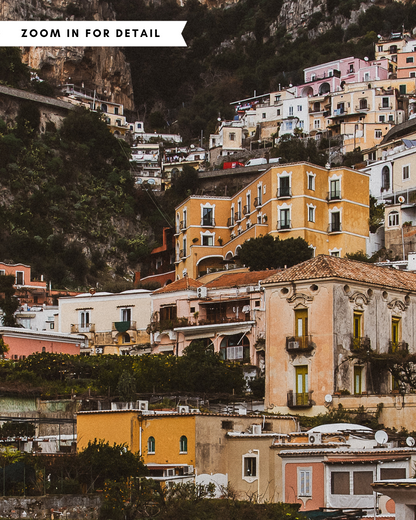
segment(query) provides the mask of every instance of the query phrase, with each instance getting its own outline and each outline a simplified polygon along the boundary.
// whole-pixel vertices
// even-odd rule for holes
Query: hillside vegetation
[[[188,140],[199,138],[202,129],[205,136],[214,131],[218,116],[228,119],[234,117],[229,102],[259,94],[276,91],[281,87],[303,82],[303,68],[348,56],[374,58],[374,45],[378,34],[386,36],[403,29],[412,30],[416,25],[416,6],[414,2],[380,2],[376,5],[358,0],[329,0],[313,3],[321,7],[294,32],[288,32],[278,19],[284,0],[244,0],[224,9],[209,9],[195,0],[188,0],[183,8],[173,0],[148,5],[144,0],[118,0],[112,2],[118,20],[187,20],[184,34],[188,48],[125,48],[125,54],[131,65],[136,105],[149,130],[177,130]],[[361,7],[368,9],[359,15],[357,24],[350,23],[351,12]]]

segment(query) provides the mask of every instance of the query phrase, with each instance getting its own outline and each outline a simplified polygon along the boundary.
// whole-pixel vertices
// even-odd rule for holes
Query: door
[[[308,366],[297,366],[296,369],[296,405],[300,406],[304,406],[308,405],[309,396],[308,389]]]
[[[358,395],[362,393],[362,367],[358,366],[354,366],[354,395]]]
[[[295,333],[296,339],[299,343],[300,348],[307,348],[308,324],[308,309],[302,309],[300,310],[295,310]]]

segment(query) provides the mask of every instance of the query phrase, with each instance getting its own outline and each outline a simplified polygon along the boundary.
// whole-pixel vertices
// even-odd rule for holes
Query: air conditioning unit
[[[102,347],[96,347],[95,350],[96,354],[103,354],[103,352],[104,348]]]
[[[190,466],[185,466],[183,469],[183,473],[184,475],[188,475],[193,474],[194,470],[194,469],[193,465],[188,465]]]
[[[206,298],[207,296],[207,288],[205,287],[198,287],[197,290],[197,297],[200,298]]]
[[[289,341],[288,344],[288,349],[299,349],[300,347],[299,341]]]
[[[189,406],[178,406],[178,413],[189,413]]]
[[[147,411],[148,409],[148,401],[139,400],[136,404],[138,410],[139,409],[141,411]]]
[[[255,286],[250,286],[248,287],[247,288],[247,293],[252,293],[257,291],[257,287]]]
[[[253,424],[252,427],[252,434],[259,435],[261,434],[262,430],[261,425],[255,424]]]
[[[322,438],[321,433],[309,433],[308,435],[309,443],[312,444],[321,444],[322,440]]]

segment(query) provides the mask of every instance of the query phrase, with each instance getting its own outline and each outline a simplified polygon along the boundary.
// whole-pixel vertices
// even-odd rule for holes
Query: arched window
[[[155,453],[155,440],[153,436],[150,436],[148,439],[148,453]]]
[[[388,166],[384,166],[382,170],[382,184],[381,191],[388,191],[390,188],[390,170]]]
[[[399,214],[397,211],[393,211],[389,213],[388,219],[389,227],[398,226],[399,224]]]
[[[187,437],[185,436],[181,436],[180,441],[180,453],[187,453]]]
[[[237,335],[226,336],[222,341],[220,347],[220,355],[221,359],[225,360],[238,361],[250,361],[250,344],[248,339],[245,334],[235,334]]]

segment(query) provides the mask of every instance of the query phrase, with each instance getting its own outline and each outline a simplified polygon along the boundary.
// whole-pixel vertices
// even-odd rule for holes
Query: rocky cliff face
[[[28,47],[22,49],[24,62],[33,68],[38,70],[41,77],[56,85],[71,83],[97,91],[98,96],[118,103],[122,103],[126,109],[134,110],[133,89],[130,68],[120,48],[74,47]],[[2,0],[1,13],[1,20],[39,20],[64,19],[111,20],[115,19],[115,14],[107,3],[97,0]]]

